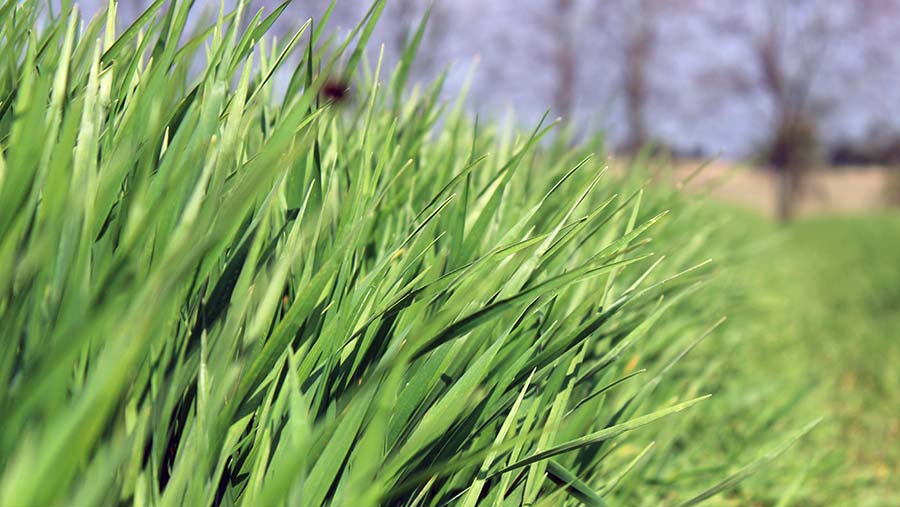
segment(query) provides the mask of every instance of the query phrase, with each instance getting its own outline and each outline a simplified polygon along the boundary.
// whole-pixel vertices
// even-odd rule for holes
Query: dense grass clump
[[[690,407],[705,397],[702,378],[667,379],[672,367],[718,320],[721,303],[683,306],[711,270],[704,262],[710,226],[666,216],[666,209],[691,217],[676,194],[604,175],[602,161],[547,138],[549,126],[516,136],[479,124],[438,99],[439,86],[404,94],[417,36],[389,79],[379,63],[365,65],[363,49],[384,4],[379,1],[345,41],[323,38],[324,19],[277,43],[265,34],[285,5],[270,15],[222,12],[210,28],[185,34],[190,2],[157,3],[117,36],[114,7],[83,25],[75,8],[48,14],[37,0],[0,2],[0,376],[0,505],[576,505],[602,505],[618,495],[634,500],[641,483],[625,487],[655,448],[620,445],[625,433]],[[674,483],[660,485],[670,502],[689,506],[731,485],[778,452],[703,491],[679,491]],[[663,256],[650,257],[648,233],[666,230]],[[659,452],[670,457],[691,443],[671,437]],[[335,82],[351,84],[349,97],[319,93]]]

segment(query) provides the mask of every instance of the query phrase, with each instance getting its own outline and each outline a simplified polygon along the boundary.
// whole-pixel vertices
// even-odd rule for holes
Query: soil
[[[796,215],[801,216],[828,214],[852,214],[884,209],[896,204],[900,188],[900,169],[876,167],[821,167],[812,169],[806,173],[795,210]],[[708,191],[713,198],[718,199],[756,210],[768,215],[774,215],[776,208],[776,176],[772,171],[743,164],[716,162],[707,165],[691,179],[690,177],[703,163],[696,161],[680,161],[673,164],[675,181],[691,180],[684,186],[690,191]]]

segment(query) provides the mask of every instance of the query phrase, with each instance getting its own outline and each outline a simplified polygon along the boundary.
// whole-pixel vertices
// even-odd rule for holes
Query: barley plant
[[[573,148],[550,120],[523,134],[478,121],[440,95],[440,82],[415,88],[407,84],[421,26],[395,69],[386,69],[365,47],[385,3],[378,1],[345,39],[328,35],[326,18],[308,22],[282,41],[266,34],[288,3],[270,13],[220,10],[207,27],[188,24],[191,1],[157,2],[117,34],[116,3],[88,21],[68,2],[54,10],[48,2],[5,0],[0,3],[0,333],[0,506],[104,505],[399,506],[637,505],[653,494],[667,505],[693,505],[735,484],[785,449],[779,444],[701,488],[651,480],[664,463],[690,444],[670,435],[658,445],[642,443],[687,414],[703,425],[704,368],[678,369],[678,361],[717,325],[728,298],[705,293],[711,228],[678,193],[631,176],[605,174],[600,141]]]

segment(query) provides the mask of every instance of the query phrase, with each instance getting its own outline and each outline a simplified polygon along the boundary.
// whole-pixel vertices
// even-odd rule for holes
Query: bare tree
[[[654,0],[637,0],[635,4],[635,11],[628,18],[627,30],[621,43],[622,69],[622,84],[627,122],[629,131],[625,146],[626,151],[636,151],[648,142],[648,132],[646,122],[646,106],[650,91],[650,86],[647,76],[648,67],[654,51],[656,38],[655,27],[655,15],[660,3]]]
[[[602,37],[619,75],[619,81],[617,86],[619,98],[623,102],[626,130],[625,139],[621,147],[625,152],[633,152],[644,146],[649,140],[650,136],[646,119],[646,108],[652,92],[652,85],[648,72],[657,49],[657,20],[661,11],[666,5],[665,0],[612,0],[607,2],[599,2],[595,16],[600,24],[595,33]]]
[[[573,119],[578,91],[578,71],[579,59],[584,56],[578,53],[578,37],[575,17],[579,0],[535,0],[531,2],[525,1],[498,9],[504,14],[520,20],[520,24],[533,34],[526,47],[510,38],[508,33],[500,32],[501,36],[496,38],[498,46],[507,48],[509,58],[527,59],[528,67],[540,73],[542,83],[547,87],[543,91],[541,102],[545,104],[550,103],[552,112],[568,123]],[[496,66],[485,66],[482,71],[488,80],[495,80],[494,76],[500,76],[506,72]],[[508,59],[501,63],[503,67],[512,68]],[[538,80],[528,84],[535,85]]]
[[[761,86],[773,102],[774,108],[773,128],[766,156],[778,176],[777,215],[782,220],[788,220],[793,214],[794,204],[800,192],[803,176],[816,161],[819,137],[815,116],[809,102],[814,82],[813,78],[825,49],[826,40],[821,38],[822,22],[820,17],[809,27],[808,38],[801,40],[794,53],[799,59],[799,71],[791,75],[786,67],[784,49],[787,39],[783,6],[776,7],[769,4],[767,25],[761,35],[752,41],[754,54],[761,76]],[[814,45],[813,51],[804,51],[806,45]]]
[[[555,84],[553,100],[553,108],[564,120],[570,120],[572,116],[574,103],[577,77],[576,72],[578,54],[576,56],[574,27],[572,21],[574,6],[574,0],[555,0],[556,3],[552,20],[552,29],[556,46],[555,57],[553,61],[555,70]]]
[[[795,203],[803,187],[804,175],[822,158],[819,125],[831,105],[818,86],[827,69],[829,51],[846,33],[847,27],[830,10],[813,0],[786,2],[779,0],[760,0],[752,3],[732,2],[728,7],[718,4],[713,8],[706,2],[695,2],[707,15],[720,40],[741,40],[748,59],[736,61],[717,71],[727,77],[718,83],[729,83],[734,90],[746,96],[762,96],[766,102],[768,114],[768,133],[763,158],[777,176],[777,216],[785,221],[793,215]]]

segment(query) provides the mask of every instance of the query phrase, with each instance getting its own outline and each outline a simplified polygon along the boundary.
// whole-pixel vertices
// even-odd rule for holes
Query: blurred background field
[[[703,215],[724,225],[718,229],[733,244],[744,244],[739,255],[727,254],[716,286],[739,301],[719,337],[704,344],[688,361],[700,370],[713,361],[724,373],[703,415],[677,423],[690,429],[691,444],[672,466],[702,483],[721,475],[723,463],[741,463],[758,452],[757,442],[778,440],[781,434],[821,415],[826,420],[774,466],[709,504],[728,506],[828,506],[897,507],[900,503],[900,214],[897,210],[900,114],[900,0],[768,1],[665,0],[484,2],[444,0],[436,4],[415,72],[418,81],[428,82],[450,65],[446,94],[454,97],[463,87],[474,61],[479,61],[470,93],[470,109],[500,119],[511,109],[520,125],[535,121],[548,105],[579,136],[604,130],[614,170],[626,171],[626,161],[649,145],[666,156],[644,160],[642,164],[669,168],[659,177],[674,184],[687,178],[706,158],[713,160],[684,190],[703,199]],[[395,58],[425,10],[426,2],[394,1],[373,40],[384,43],[389,57]],[[355,22],[369,1],[338,1],[337,24]],[[287,27],[325,7],[323,2],[307,2],[281,22]],[[138,12],[142,2],[122,2],[125,11]]]
[[[784,458],[768,480],[750,480],[728,505],[894,506],[900,504],[900,490],[896,482],[900,468],[900,312],[900,215],[892,211],[864,212],[849,216],[830,214],[797,219],[780,227],[752,212],[724,209],[722,213],[731,217],[737,231],[772,241],[746,258],[721,282],[746,296],[744,308],[730,312],[735,318],[728,324],[739,342],[729,352],[727,382],[710,402],[722,410],[721,422],[735,432],[717,442],[726,453],[731,441],[779,432],[785,421],[774,423],[779,416],[791,421],[818,414],[828,419]],[[716,429],[697,427],[699,437],[723,433]],[[756,425],[760,413],[772,418]],[[708,346],[707,352],[714,354],[721,351]],[[785,398],[786,392],[798,393]]]

